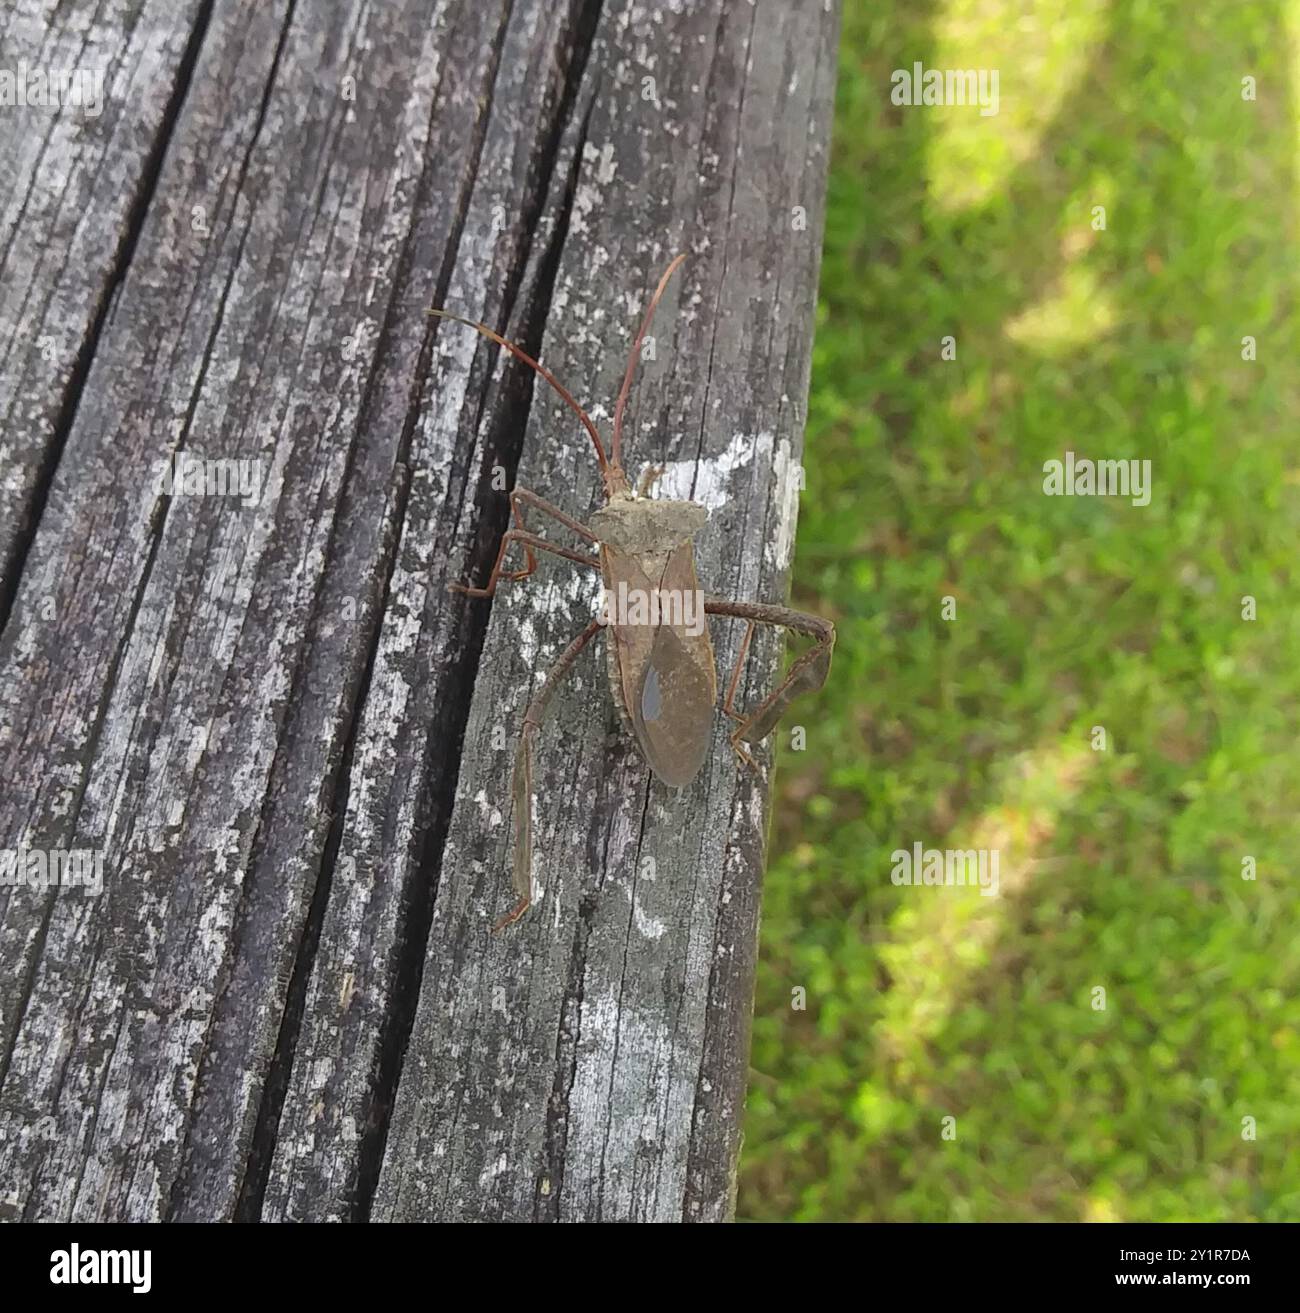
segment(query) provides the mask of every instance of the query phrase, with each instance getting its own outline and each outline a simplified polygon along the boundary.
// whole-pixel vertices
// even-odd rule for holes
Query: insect
[[[682,788],[696,777],[708,753],[717,687],[716,663],[704,615],[735,618],[748,622],[721,709],[737,724],[729,740],[739,759],[751,768],[756,766],[745,744],[757,744],[771,732],[795,696],[820,689],[828,675],[835,636],[833,624],[819,617],[778,606],[706,597],[699,588],[692,542],[708,518],[707,508],[692,501],[649,498],[645,480],[635,491],[628,482],[622,459],[622,424],[642,344],[667,284],[686,256],[679,254],[665,270],[651,298],[631,349],[615,408],[608,452],[590,416],[547,368],[487,326],[437,308],[429,313],[474,328],[539,374],[573,410],[591,438],[604,482],[606,503],[583,523],[526,488],[516,487],[510,495],[513,524],[503,535],[490,576],[482,588],[453,582],[448,588],[474,598],[491,598],[502,580],[518,582],[534,574],[540,551],[601,571],[606,610],[577,635],[556,661],[525,712],[512,777],[514,824],[512,879],[518,902],[492,926],[496,932],[522,917],[532,901],[532,850],[531,825],[533,744],[558,686],[591,640],[604,628],[611,695],[654,775],[668,786]],[[795,660],[783,681],[749,713],[737,712],[734,702],[753,634],[760,623],[810,636],[815,643]],[[534,533],[524,521],[524,506],[545,515],[594,546],[596,554],[563,546]],[[516,543],[525,555],[522,569],[505,570],[506,555]]]

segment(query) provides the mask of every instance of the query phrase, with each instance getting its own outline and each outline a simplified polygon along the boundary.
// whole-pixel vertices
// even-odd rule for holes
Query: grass
[[[755,1219],[1026,1220],[1300,1220],[1300,890],[1292,870],[1298,845],[1296,566],[1300,456],[1296,190],[1300,1],[1062,0],[847,0],[794,596],[838,623],[836,666],[820,699],[801,708],[808,750],[784,750],[764,920],[738,1216]],[[920,842],[931,848],[997,848],[1002,894],[892,885],[890,852]],[[891,105],[890,72],[919,60],[927,67],[999,69],[1000,111]],[[1079,456],[1151,460],[1152,501],[1043,495],[1043,464],[1070,449]]]

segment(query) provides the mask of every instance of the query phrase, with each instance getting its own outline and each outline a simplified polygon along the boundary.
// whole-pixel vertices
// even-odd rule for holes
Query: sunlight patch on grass
[[[1086,264],[1078,263],[1067,267],[1048,295],[1007,322],[1004,329],[1006,336],[1019,346],[1041,357],[1060,357],[1110,334],[1117,321],[1117,313],[1112,298],[1107,289],[1099,284],[1096,271]]]
[[[1092,1195],[1085,1199],[1083,1213],[1080,1220],[1085,1222],[1106,1223],[1118,1222],[1125,1220],[1117,1208],[1114,1200],[1102,1196]]]
[[[1004,900],[1025,890],[1046,860],[1041,855],[1056,832],[1058,821],[1082,788],[1098,757],[1086,748],[1064,743],[1018,755],[1007,771],[1000,790],[1007,800],[983,812],[966,831],[949,837],[946,847],[999,850],[999,897],[985,897],[976,889],[908,888],[890,924],[890,943],[882,946],[880,956],[893,981],[879,1030],[884,1052],[901,1061],[917,1045],[939,1035],[953,1010],[964,999],[963,978],[984,966],[1003,923]]]
[[[1035,0],[1027,8],[1023,0],[951,0],[935,23],[935,45],[923,61],[926,67],[940,70],[978,68],[998,71],[998,111],[988,117],[972,106],[930,106],[903,111],[935,115],[927,165],[928,192],[931,201],[941,212],[954,212],[982,204],[1005,187],[1012,171],[1039,151],[1042,137],[1085,74],[1107,29],[1109,0]]]

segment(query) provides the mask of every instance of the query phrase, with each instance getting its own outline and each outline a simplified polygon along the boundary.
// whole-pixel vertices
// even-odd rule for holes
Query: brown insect
[[[602,572],[607,614],[591,622],[559,657],[525,713],[512,780],[514,823],[513,882],[519,902],[492,927],[495,932],[519,918],[531,903],[532,744],[556,689],[588,643],[604,626],[610,632],[606,647],[611,693],[652,772],[667,785],[682,788],[694,779],[708,754],[717,688],[715,659],[703,614],[744,619],[748,624],[721,709],[738,724],[730,738],[737,756],[752,768],[756,765],[744,745],[767,737],[796,695],[820,689],[829,671],[835,633],[830,621],[783,607],[703,597],[696,574],[692,541],[709,516],[705,507],[690,501],[648,499],[645,482],[634,492],[623,469],[621,441],[623,418],[641,346],[668,281],[685,257],[679,254],[662,275],[633,343],[614,413],[611,447],[608,454],[590,417],[549,370],[485,325],[438,309],[429,313],[472,327],[536,371],[575,412],[592,439],[605,485],[607,503],[584,524],[529,490],[517,487],[509,494],[514,524],[503,536],[494,566],[484,588],[451,583],[450,588],[475,598],[492,597],[500,580],[520,581],[538,568],[534,551],[546,552]],[[797,659],[780,685],[747,715],[735,710],[734,698],[756,624],[773,625],[813,637],[816,643]],[[598,557],[554,543],[528,530],[521,507],[533,507],[599,548]],[[515,542],[523,548],[526,563],[520,570],[504,571],[506,553]],[[699,620],[691,618],[690,598],[698,599]]]

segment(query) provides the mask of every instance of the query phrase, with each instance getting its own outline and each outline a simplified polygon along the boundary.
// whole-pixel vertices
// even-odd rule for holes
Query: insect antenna
[[[622,471],[622,459],[621,442],[623,417],[642,343],[651,323],[655,310],[672,275],[687,256],[683,252],[673,260],[663,274],[649,303],[642,323],[632,344],[621,389],[618,396],[613,419],[612,462],[615,469]]]
[[[594,445],[600,469],[608,485],[609,481],[609,463],[597,429],[592,421],[580,404],[549,370],[534,359],[516,344],[509,341],[485,325],[441,309],[430,309],[428,313],[434,316],[454,321],[472,328],[502,347],[527,365],[548,382],[570,408],[577,414],[590,436]]]

